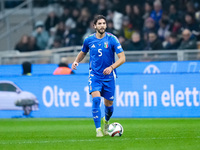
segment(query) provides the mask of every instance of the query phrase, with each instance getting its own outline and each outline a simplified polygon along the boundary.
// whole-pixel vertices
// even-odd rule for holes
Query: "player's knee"
[[[109,107],[113,105],[113,101],[112,101],[105,99],[104,98],[104,102],[105,106],[108,106]]]
[[[93,106],[91,107],[95,108],[98,108],[100,105],[101,98],[99,97],[94,97],[93,100]]]

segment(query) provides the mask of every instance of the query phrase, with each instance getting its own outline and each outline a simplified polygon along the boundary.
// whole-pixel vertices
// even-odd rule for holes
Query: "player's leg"
[[[108,100],[104,98],[105,110],[105,121],[107,121],[107,123],[110,119],[113,113],[114,108],[113,107],[113,101]]]
[[[98,137],[102,137],[103,135],[101,129],[101,110],[100,108],[101,96],[99,91],[95,91],[91,93],[93,99],[92,108],[93,119],[95,124],[97,134],[95,135]]]
[[[105,121],[109,121],[113,113],[114,108],[113,107],[113,103],[115,91],[115,79],[113,78],[112,80],[106,81],[103,82],[102,92],[101,93],[104,98],[105,112]]]
[[[105,116],[103,118],[104,128],[103,133],[104,131],[104,135],[108,135],[109,121],[113,113],[113,101],[112,101],[105,99],[104,98],[105,110]]]
[[[114,110],[113,103],[114,98],[115,86],[115,81],[114,79],[109,81],[103,82],[102,95],[104,97],[105,113],[105,117],[103,118],[104,126],[104,135],[108,135],[108,133],[109,121],[112,115]]]
[[[101,129],[101,112],[100,105],[101,99],[101,95],[100,91],[102,90],[102,82],[99,81],[94,75],[90,75],[89,78],[89,91],[92,96],[93,100],[92,98],[92,111],[93,119],[95,124],[96,130],[96,136],[98,137],[102,137],[103,135]]]
[[[101,96],[99,91],[95,91],[91,93],[93,99],[92,104],[92,110],[93,118],[96,128],[100,128],[101,126],[101,122],[100,124],[101,118],[101,110],[100,108]]]

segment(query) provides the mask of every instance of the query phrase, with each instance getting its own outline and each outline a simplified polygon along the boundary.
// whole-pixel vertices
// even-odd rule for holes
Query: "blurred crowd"
[[[24,35],[16,45],[15,49],[23,52],[28,51],[52,49],[76,45],[81,45],[85,37],[95,32],[93,28],[93,19],[95,15],[101,14],[107,17],[107,31],[117,36],[125,51],[142,50],[161,50],[165,49],[170,50],[181,49],[197,49],[198,47],[197,43],[200,39],[200,0],[133,0],[135,1],[125,0],[122,1],[118,0],[48,0],[49,7],[48,8],[48,15],[44,21],[36,21],[34,31],[29,35]],[[42,1],[36,1],[37,6],[43,6]]]

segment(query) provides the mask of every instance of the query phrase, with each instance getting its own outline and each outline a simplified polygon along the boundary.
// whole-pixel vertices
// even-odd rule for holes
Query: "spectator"
[[[107,7],[106,0],[99,0],[98,13],[99,14],[103,14],[101,15],[107,16],[107,10],[108,8]]]
[[[16,50],[20,51],[21,52],[26,52],[30,51],[29,48],[29,36],[27,35],[23,35],[18,43],[16,44],[15,49]]]
[[[79,18],[78,18],[76,31],[77,33],[75,34],[79,35],[77,37],[77,41],[78,39],[78,37],[80,37],[79,39],[81,39],[81,38],[84,34],[85,33],[87,28],[88,28],[90,21],[90,14],[87,8],[85,7],[86,8],[82,8]],[[80,41],[79,41],[80,43],[82,42]]]
[[[159,26],[159,20],[161,19],[163,11],[162,9],[162,5],[160,1],[161,0],[155,0],[154,4],[153,5],[154,9],[151,13],[150,17],[153,18],[156,24],[157,29]]]
[[[170,20],[169,16],[169,12],[167,11],[163,11],[162,16],[163,17],[159,20],[168,20],[169,21],[169,24],[170,22],[169,19]],[[160,24],[160,21],[159,22]]]
[[[107,32],[113,33],[112,34],[116,35],[120,34],[114,29],[113,21],[112,20],[108,20],[107,23],[107,30],[106,28]]]
[[[199,24],[200,20],[200,2],[197,0],[171,0],[167,1],[161,0],[140,0],[130,1],[126,0],[122,1],[118,0],[76,0],[51,0],[48,2],[44,2],[45,5],[49,4],[53,4],[54,9],[50,9],[47,17],[45,23],[42,28],[43,31],[45,26],[49,34],[52,27],[55,27],[56,31],[55,36],[59,36],[62,40],[61,45],[67,46],[76,45],[80,45],[83,38],[89,34],[93,32],[93,27],[89,25],[91,20],[89,19],[96,15],[100,13],[106,16],[107,20],[112,20],[108,22],[107,31],[114,34],[122,40],[122,45],[129,43],[125,40],[130,40],[132,33],[136,31],[141,33],[143,37],[144,41],[149,41],[147,35],[152,31],[158,34],[159,38],[165,41],[163,44],[168,44],[169,39],[169,32],[177,34],[177,36],[181,36],[183,28],[188,28],[196,38],[198,41],[200,38],[200,28]],[[47,47],[41,39],[44,39],[44,36],[39,35],[34,28],[34,36],[37,43],[30,46],[30,40],[28,46],[24,43],[23,47],[29,47],[29,49],[25,48],[27,50],[21,50],[24,51],[43,50]],[[59,40],[53,41],[55,40],[51,40],[51,47],[58,47],[60,46]],[[64,6],[62,16],[61,14],[60,19],[57,14],[61,11],[57,5]],[[43,3],[42,1],[37,3]],[[54,10],[58,9],[58,12]],[[143,9],[140,8],[141,5]]]
[[[61,37],[59,38],[64,39],[66,32],[65,34],[66,30],[66,27],[64,23],[64,22],[61,21],[57,24],[56,29],[56,33],[55,31],[56,36]],[[64,41],[63,42],[64,44]]]
[[[59,23],[59,19],[55,13],[53,8],[50,8],[49,13],[46,19],[45,23],[45,27],[48,32],[50,31],[50,28],[54,27]]]
[[[88,6],[88,10],[90,10],[90,14],[97,14],[98,10],[98,8],[97,10],[99,3],[98,5],[98,0],[90,0],[90,2]]]
[[[115,30],[121,30],[122,29],[123,19],[124,18],[122,13],[115,11],[114,10],[113,17],[113,22]],[[130,23],[130,20],[129,21]]]
[[[189,0],[186,4],[187,13],[194,14],[195,12],[195,10],[194,3],[190,1]]]
[[[114,17],[113,19],[114,15],[114,12],[112,10],[108,10],[106,18],[108,20],[112,20],[113,21]]]
[[[32,32],[32,36],[35,37],[37,46],[38,46],[40,50],[42,50],[46,49],[48,42],[49,37],[48,32],[44,29],[44,25],[42,21],[37,21],[35,26],[35,30]]]
[[[162,50],[163,48],[161,40],[158,38],[156,33],[151,31],[150,33],[149,31],[148,38],[147,45],[146,49],[149,50]]]
[[[177,10],[174,4],[171,4],[169,10],[169,17],[171,22],[173,22],[177,19],[178,15]]]
[[[151,2],[147,1],[146,3],[145,1],[144,8],[144,15],[141,17],[145,20],[150,17],[151,11],[152,13],[152,9],[153,7]]]
[[[56,36],[54,39],[53,43],[50,48],[53,49],[55,49],[63,47],[62,43],[62,39],[60,37]]]
[[[64,22],[69,18],[71,17],[70,10],[70,8],[66,6],[67,7],[64,7],[63,13],[60,18],[60,21]]]
[[[170,34],[170,26],[169,21],[165,19],[161,19],[159,22],[160,26],[158,30],[158,36],[163,42]]]
[[[87,4],[86,0],[76,0],[76,6],[75,7],[79,9],[80,9],[87,6]]]
[[[127,39],[131,39],[131,36],[134,31],[131,23],[130,22],[129,18],[127,16],[123,18],[123,22],[122,31],[121,32],[125,35],[123,36]]]
[[[65,46],[70,46],[80,44],[78,43],[77,42],[77,38],[81,38],[82,37],[77,37],[77,31],[76,29],[77,25],[77,21],[80,13],[78,9],[73,9],[72,13],[72,17],[67,19],[65,23],[66,28],[65,35]]]
[[[133,12],[132,16],[133,16],[131,21],[131,25],[132,24],[134,29],[138,31],[141,31],[143,26],[143,22],[144,22],[141,16],[142,16],[141,9],[139,5],[133,5]]]
[[[26,61],[22,63],[22,67],[23,71],[22,75],[24,75],[31,76],[32,74],[31,75],[32,69],[32,64],[30,62]]]
[[[77,4],[77,0],[59,0],[60,1],[61,5],[66,7],[69,6],[71,8],[75,8]],[[55,0],[55,1],[59,1],[57,0]]]
[[[61,61],[58,66],[58,69],[57,67],[53,73],[53,75],[65,75],[74,74],[74,73],[71,69],[71,67],[70,69],[66,60],[66,58],[62,58],[64,59],[61,59]]]
[[[120,0],[113,0],[112,2],[113,6],[112,4],[112,10],[114,10],[121,13],[123,12],[123,6],[120,2]]]
[[[182,37],[183,39],[178,49],[182,50],[189,49],[197,49],[197,42],[195,37],[194,37],[189,29],[184,29],[182,33]]]
[[[20,42],[17,43],[15,47],[15,49],[21,52],[28,52],[32,51],[39,50],[39,47],[36,45],[35,38],[31,36],[25,35],[23,35],[20,41]]]
[[[54,27],[53,26],[50,30],[50,34],[47,47],[49,49],[51,49],[53,45],[55,37],[56,37],[56,28]]]
[[[143,30],[143,34],[144,40],[147,40],[148,36],[148,33],[151,32],[156,32],[157,34],[157,31],[155,25],[155,21],[150,17],[146,19],[145,22]]]
[[[132,35],[131,41],[130,39],[127,43],[126,42],[123,46],[123,47],[125,51],[136,50],[144,50],[144,43],[141,39],[140,34],[138,32],[134,32]]]
[[[184,27],[189,29],[191,31],[196,34],[198,34],[199,30],[200,30],[198,22],[197,24],[196,22],[193,14],[189,13],[188,12],[185,16],[185,23]]]
[[[178,12],[178,11],[175,5],[173,4],[171,4],[169,10],[169,18],[171,23],[175,22],[178,18],[179,19],[183,18],[183,13]]]
[[[198,10],[195,14],[195,18],[199,24],[200,22],[200,10]]]
[[[36,43],[36,41],[35,37],[31,36],[29,38],[29,51],[33,51],[40,50]]]
[[[180,41],[175,33],[171,33],[169,37],[168,42],[166,44],[165,49],[168,50],[174,50],[178,49],[178,48],[180,45]]]
[[[91,34],[95,32],[93,25],[93,21],[91,19],[89,27],[86,29],[86,33],[84,35],[82,39],[83,42],[85,38]]]
[[[123,35],[119,35],[118,38],[119,41],[122,46],[123,48],[126,40]]]
[[[132,13],[133,13],[132,9],[131,4],[127,4],[126,3],[125,8],[124,16],[127,16],[131,21],[132,17]]]
[[[77,24],[77,22],[79,15],[79,10],[78,9],[74,9],[72,12],[72,16],[65,21],[66,30],[69,32],[70,30],[75,28]]]
[[[182,24],[180,19],[179,19],[175,20],[175,21],[172,26],[171,28],[171,32],[177,34],[177,35],[181,34],[182,30],[181,32],[182,28]]]

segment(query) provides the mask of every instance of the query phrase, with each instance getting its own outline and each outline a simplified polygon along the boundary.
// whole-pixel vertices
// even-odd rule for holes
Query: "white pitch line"
[[[188,137],[164,137],[156,138],[158,137],[146,138],[129,138],[119,137],[115,137],[108,139],[109,138],[104,139],[100,138],[96,139],[85,139],[79,140],[75,139],[67,140],[57,140],[41,141],[27,141],[29,140],[25,141],[20,140],[4,141],[0,141],[0,145],[21,144],[35,144],[52,143],[57,143],[74,142],[88,142],[103,141],[101,140],[107,141],[111,141],[115,140],[114,141],[118,140],[122,141],[129,140],[133,140],[131,141],[136,140],[136,141],[139,140],[165,140],[182,139],[200,139],[200,136],[196,136],[198,137],[190,137],[192,138]]]

